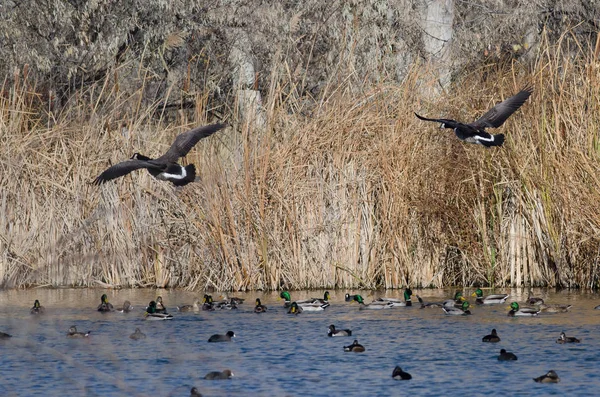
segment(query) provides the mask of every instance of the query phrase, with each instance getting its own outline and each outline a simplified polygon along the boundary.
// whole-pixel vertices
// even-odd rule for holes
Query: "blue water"
[[[596,294],[573,292],[553,293],[535,292],[549,303],[568,303],[574,306],[570,313],[541,315],[534,318],[509,318],[507,305],[475,306],[472,316],[445,316],[441,309],[420,309],[414,296],[416,306],[374,311],[358,309],[358,304],[344,302],[344,293],[361,291],[332,291],[331,307],[322,312],[288,316],[277,294],[234,294],[248,299],[237,311],[178,313],[174,305],[192,302],[197,295],[184,291],[131,290],[111,291],[87,289],[0,291],[0,331],[12,334],[14,338],[0,341],[0,396],[124,395],[133,396],[186,396],[194,385],[205,396],[379,396],[401,395],[434,396],[457,394],[528,396],[565,395],[596,395],[599,385],[600,310],[592,310],[600,301]],[[142,315],[145,305],[161,294],[169,311],[176,317],[170,321],[147,322]],[[132,313],[99,313],[95,311],[103,292],[116,307],[127,299],[135,306]],[[207,372],[229,368],[236,375],[230,380],[211,381],[202,379]],[[441,300],[452,295],[453,291],[413,290],[427,301]],[[560,384],[537,384],[531,379],[546,373],[553,368],[561,378]],[[230,343],[208,343],[208,336],[233,330],[237,337]],[[353,337],[328,338],[327,331],[330,323],[341,329],[352,328]],[[65,336],[70,325],[76,325],[79,331],[92,330],[90,338],[71,340]],[[413,375],[411,381],[395,381],[390,377],[396,364]],[[555,341],[563,329],[567,335],[579,337],[583,343],[559,345]],[[343,346],[351,344],[355,338],[367,348],[365,353],[343,352]],[[517,362],[498,362],[497,357],[502,347],[518,356]],[[43,316],[30,316],[29,309],[38,298],[48,311]],[[496,344],[482,343],[481,338],[489,333],[495,327],[502,341]],[[253,301],[258,296],[269,309],[266,313],[253,314]],[[321,291],[291,292],[294,299],[323,295]],[[135,341],[128,338],[137,326],[147,335],[147,339]],[[512,294],[517,301],[526,299],[518,290],[495,290]],[[389,291],[384,295],[401,298],[402,291]],[[372,301],[371,293],[363,291],[366,302]]]

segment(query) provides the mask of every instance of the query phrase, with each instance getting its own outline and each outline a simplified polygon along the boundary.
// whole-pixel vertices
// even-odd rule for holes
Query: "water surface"
[[[235,293],[248,300],[236,311],[178,313],[175,307],[202,295],[181,291],[155,290],[36,289],[0,291],[0,331],[12,334],[13,338],[1,341],[0,396],[122,395],[139,396],[186,396],[194,385],[206,396],[383,396],[398,395],[433,396],[469,393],[479,395],[595,395],[598,391],[600,310],[593,309],[600,301],[597,294],[565,291],[558,293],[534,290],[535,296],[541,296],[549,303],[573,304],[571,312],[564,314],[547,314],[532,318],[509,318],[507,305],[473,306],[473,316],[445,316],[441,309],[420,309],[413,295],[415,306],[374,311],[358,309],[358,304],[344,301],[344,293],[361,293],[368,303],[376,296],[402,297],[402,292],[332,291],[331,306],[323,312],[288,315],[277,293]],[[174,320],[150,322],[143,319],[144,307],[160,294]],[[104,292],[115,307],[128,299],[135,306],[132,313],[98,313],[96,309]],[[441,300],[454,295],[454,290],[412,290],[428,301]],[[234,378],[226,381],[210,381],[202,379],[207,372],[226,369],[234,371]],[[561,378],[560,384],[537,384],[531,379],[545,373],[553,368]],[[237,336],[232,343],[206,343],[210,335],[233,330]],[[352,329],[353,337],[328,338],[327,331],[329,324]],[[65,336],[70,325],[76,325],[79,331],[92,331],[90,338],[72,341]],[[397,364],[413,375],[411,381],[394,381],[390,375]],[[581,339],[583,343],[562,345],[554,343],[561,331]],[[514,352],[520,358],[515,362],[498,362],[497,357],[501,348]],[[347,353],[342,350],[356,339],[367,348],[365,353]],[[30,316],[29,309],[37,298],[47,309],[43,316]],[[481,338],[489,333],[495,327],[502,341],[495,344],[482,343]],[[322,296],[323,291],[292,291],[292,299]],[[526,294],[519,290],[497,289],[495,293],[510,293],[516,302],[526,300]],[[269,309],[266,313],[253,314],[254,300],[258,296]],[[146,340],[134,341],[128,337],[138,327],[147,335]],[[212,293],[216,301],[220,293]]]

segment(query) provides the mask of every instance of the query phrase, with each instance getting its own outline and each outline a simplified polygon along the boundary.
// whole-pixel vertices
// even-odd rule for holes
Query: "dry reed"
[[[572,287],[598,287],[600,240],[600,73],[596,48],[584,45],[574,54],[562,54],[560,44],[542,46],[533,68],[511,64],[477,69],[457,82],[462,88],[433,99],[422,94],[430,89],[428,70],[416,67],[402,84],[362,84],[340,66],[337,81],[331,81],[315,101],[296,95],[291,75],[274,75],[266,97],[267,127],[261,132],[229,112],[230,128],[200,142],[184,161],[196,164],[203,180],[178,190],[139,171],[99,188],[88,183],[110,163],[126,159],[136,150],[151,156],[165,151],[175,135],[195,125],[210,123],[208,95],[199,93],[195,112],[170,123],[154,119],[157,109],[140,107],[145,78],[141,70],[138,94],[127,97],[108,79],[79,93],[58,115],[49,111],[25,71],[12,86],[4,86],[0,100],[0,145],[2,152],[0,186],[0,278],[4,287],[39,285],[174,287],[228,290],[295,288],[399,288],[403,286],[493,285],[542,285]],[[502,128],[508,139],[503,148],[489,149],[459,142],[449,130],[439,130],[414,118],[413,111],[469,120],[529,83],[536,89],[528,102]]]

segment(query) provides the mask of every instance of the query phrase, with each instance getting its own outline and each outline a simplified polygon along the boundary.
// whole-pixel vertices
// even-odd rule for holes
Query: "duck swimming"
[[[510,305],[510,309],[512,309],[508,312],[508,316],[514,317],[517,316],[535,316],[539,313],[539,309],[527,308],[520,308],[519,304],[516,302],[512,302]]]
[[[139,328],[136,328],[134,333],[132,333],[129,337],[129,338],[134,340],[145,339],[146,337],[147,336],[143,333],[141,331]]]
[[[157,304],[155,301],[151,301],[146,309],[145,315],[145,319],[149,321],[169,320],[174,318],[172,315],[167,313],[158,313],[156,308]]]
[[[461,305],[461,308],[443,306],[442,308],[445,314],[450,315],[470,315],[472,314],[469,309],[470,305],[468,301],[464,301]]]
[[[357,340],[354,340],[354,341],[351,345],[343,347],[344,351],[349,352],[364,352],[366,349],[360,344],[359,344]]]
[[[533,294],[532,290],[529,290],[528,295],[528,299],[527,297],[526,303],[530,305],[540,305],[544,303],[544,301],[543,299],[538,297],[534,297]]]
[[[33,306],[30,311],[30,314],[42,314],[45,312],[45,308],[40,304],[39,300],[36,299]]]
[[[133,307],[130,302],[131,301],[125,300],[121,308],[116,309],[116,311],[124,313],[127,313],[134,309],[133,308]]]
[[[70,327],[67,334],[67,337],[72,338],[80,338],[87,337],[90,335],[91,331],[86,332],[88,333],[78,332],[76,326],[75,327],[74,325]]]
[[[396,366],[393,371],[392,377],[396,380],[408,380],[412,379],[412,376],[408,373],[404,372],[399,366]]]
[[[234,332],[232,331],[228,331],[225,335],[215,334],[211,336],[208,340],[208,342],[231,342],[232,338],[236,336]]]
[[[298,302],[292,302],[291,306],[289,307],[288,314],[294,314],[296,315],[301,313],[304,311],[303,307],[301,307],[296,303]]]
[[[421,120],[441,123],[440,128],[448,128],[453,129],[458,138],[468,143],[479,144],[489,148],[493,146],[501,146],[504,142],[505,138],[504,134],[493,135],[484,130],[487,128],[499,128],[515,111],[519,109],[530,96],[532,92],[532,88],[524,88],[515,95],[496,105],[477,120],[471,123],[463,123],[450,119],[433,119],[423,117],[415,113],[416,117]]]
[[[443,306],[443,302],[435,302],[425,303],[422,298],[418,295],[416,295],[417,298],[421,306],[421,309],[426,308],[442,308]]]
[[[211,380],[222,380],[229,379],[234,376],[234,375],[231,370],[227,369],[221,372],[217,371],[209,372],[206,376],[205,374],[204,379]]]
[[[566,332],[561,332],[560,336],[559,337],[556,341],[556,343],[562,344],[569,343],[580,343],[580,341],[578,338],[572,337],[567,337],[565,333]]]
[[[108,299],[106,294],[103,294],[101,297],[101,304],[98,306],[97,311],[102,312],[110,312],[114,310],[114,308],[112,304],[108,302]]]
[[[156,159],[152,159],[139,153],[134,153],[132,157],[128,160],[120,162],[110,167],[101,173],[93,182],[93,184],[100,185],[112,180],[128,174],[137,169],[145,168],[151,175],[160,180],[168,181],[172,182],[174,186],[183,186],[196,180],[196,170],[194,164],[190,164],[184,167],[177,163],[178,159],[186,156],[189,152],[198,142],[201,139],[209,136],[223,128],[225,124],[213,124],[213,125],[198,127],[178,135],[173,143],[166,153]]]
[[[267,306],[263,305],[262,304],[260,299],[258,297],[255,302],[255,306],[254,311],[256,313],[262,313],[267,311]]]
[[[412,294],[412,290],[410,288],[406,288],[403,293],[404,301],[394,298],[379,298],[375,301],[380,302],[387,302],[392,303],[393,308],[394,307],[405,307],[412,306],[411,298]]]
[[[479,288],[471,295],[476,297],[476,304],[500,304],[505,302],[509,296],[508,294],[496,294],[490,295],[483,297],[483,291]]]
[[[195,299],[193,303],[194,304],[188,305],[177,306],[177,310],[181,312],[192,312],[190,311],[199,312],[200,310],[200,303],[199,299]]]
[[[337,330],[335,326],[333,324],[329,326],[328,335],[330,337],[346,336],[350,336],[352,335],[352,331],[348,329],[341,330]]]
[[[549,370],[546,374],[532,379],[536,382],[541,383],[558,383],[560,382],[560,378],[554,370]]]
[[[500,351],[500,355],[498,356],[498,360],[501,361],[514,361],[518,360],[517,356],[511,352],[507,352],[505,349],[501,349]]]
[[[203,304],[201,308],[204,311],[214,311],[215,309],[213,299],[211,295],[205,294]]]
[[[389,302],[374,301],[368,304],[365,304],[363,299],[361,295],[354,295],[354,301],[358,302],[359,306],[359,310],[373,310],[388,309],[393,308],[393,303]]]
[[[495,343],[500,342],[500,339],[497,333],[496,329],[492,329],[491,334],[489,335],[487,335],[482,338],[482,342],[486,342]]]
[[[538,305],[539,309],[540,312],[547,313],[565,313],[569,311],[572,307],[572,305],[560,304],[545,304],[543,303]]]

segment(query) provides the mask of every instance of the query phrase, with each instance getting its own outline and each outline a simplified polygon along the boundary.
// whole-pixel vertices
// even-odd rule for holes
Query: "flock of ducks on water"
[[[531,291],[526,302],[532,307],[522,307],[516,302],[510,302],[508,316],[535,316],[541,313],[563,313],[569,311],[573,305],[547,304],[540,298],[531,296]],[[403,300],[392,298],[378,298],[367,304],[361,295],[345,295],[345,302],[357,302],[360,310],[378,310],[412,306],[412,289],[406,288],[403,294]],[[327,290],[322,298],[313,298],[304,300],[292,301],[290,291],[281,291],[280,296],[289,314],[296,315],[305,312],[322,311],[330,306],[330,295]],[[229,297],[224,293],[222,301],[215,302],[211,295],[205,294],[202,304],[198,298],[190,305],[177,306],[179,312],[190,312],[224,310],[234,310],[245,301],[241,298]],[[471,315],[470,304],[464,297],[462,292],[458,291],[453,298],[439,302],[425,302],[417,295],[420,309],[441,308],[446,315]],[[151,321],[173,319],[173,315],[168,313],[161,296],[150,302],[144,313],[144,319]],[[485,296],[479,287],[472,295],[477,305],[504,304],[510,295],[504,294],[496,294]],[[108,300],[107,294],[103,294],[97,312],[129,312],[134,309],[129,301],[125,301],[121,307],[115,308]],[[328,331],[328,337],[353,337],[352,329],[338,329],[332,323]],[[209,337],[208,343],[229,342],[236,336],[232,330],[222,334],[216,334]],[[558,383],[560,379],[554,369],[532,380],[543,383]],[[203,379],[229,379],[235,375],[227,369],[221,372],[216,371],[207,373]],[[397,365],[391,373],[394,380],[409,380],[413,377]],[[80,332],[74,324],[66,334],[68,338],[88,338],[92,331]],[[580,343],[579,339],[561,332],[556,344]],[[342,348],[347,352],[363,352],[367,349],[355,339],[353,343]],[[519,358],[513,353],[501,348],[498,361],[513,361]],[[495,328],[490,333],[482,338],[482,342],[497,343],[501,340]],[[46,310],[36,299],[30,311],[31,315],[41,315]],[[134,340],[146,339],[146,335],[137,327],[129,337]],[[263,313],[268,310],[257,297],[255,301],[254,313]],[[0,332],[0,339],[10,339],[11,335]],[[201,395],[194,387],[191,391],[192,397]],[[600,304],[594,308],[600,309]]]

